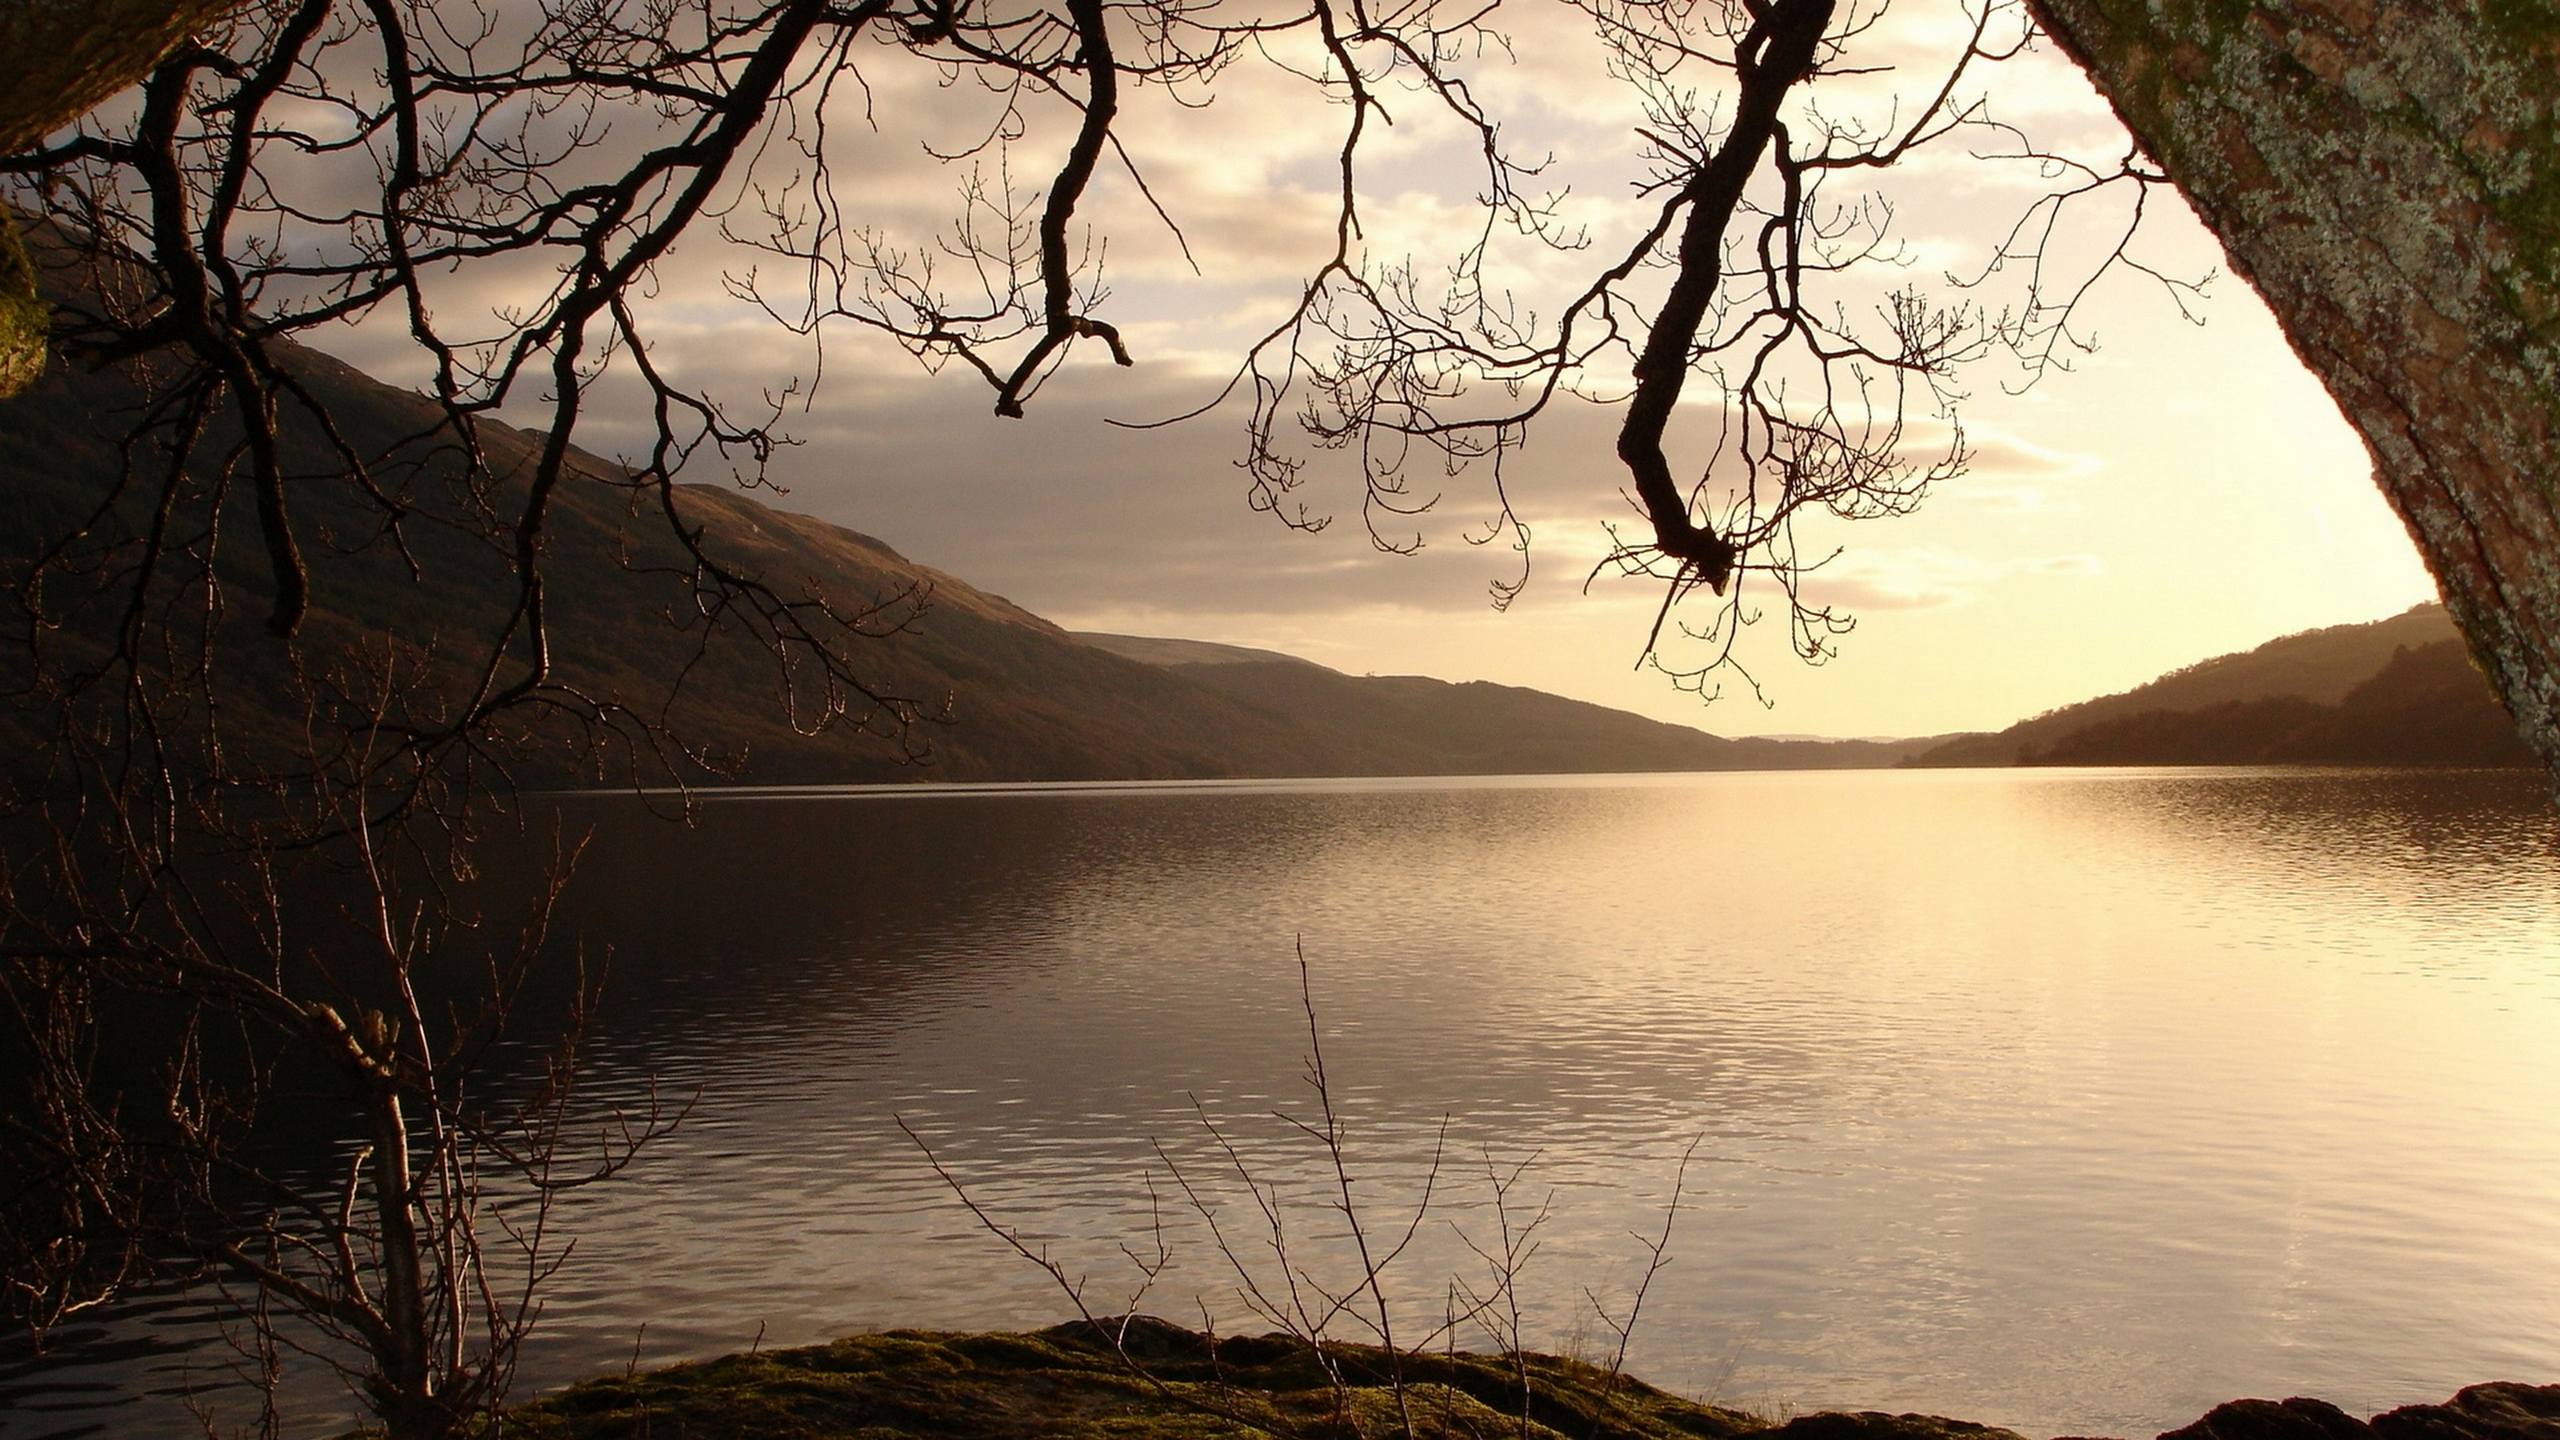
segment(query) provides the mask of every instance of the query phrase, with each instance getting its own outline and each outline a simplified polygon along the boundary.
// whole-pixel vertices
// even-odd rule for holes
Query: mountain
[[[793,783],[920,780],[1038,780],[1706,769],[1892,764],[1911,746],[1737,741],[1531,690],[1407,677],[1357,678],[1279,654],[1195,641],[1077,635],[863,534],[762,504],[731,486],[679,485],[666,501],[727,565],[757,574],[783,596],[823,595],[840,608],[877,611],[850,652],[872,693],[920,703],[913,748],[857,729],[865,703],[832,722],[804,688],[798,724],[782,702],[784,668],[744,630],[701,620],[690,561],[647,490],[610,462],[582,454],[554,500],[544,551],[555,675],[600,703],[662,718],[702,753],[636,759],[688,780]],[[313,602],[292,656],[259,629],[269,593],[248,489],[190,476],[155,510],[156,478],[119,487],[121,442],[154,399],[148,370],[131,362],[92,370],[55,363],[34,389],[0,406],[0,572],[22,573],[44,539],[81,529],[95,567],[49,581],[41,601],[55,653],[98,646],[124,613],[126,595],[109,581],[154,524],[194,538],[226,534],[214,566],[232,595],[213,638],[236,698],[224,718],[229,746],[288,753],[301,736],[299,674],[353,675],[392,652],[421,677],[398,718],[429,726],[449,717],[468,693],[514,592],[509,486],[530,469],[538,437],[498,424],[482,437],[502,493],[473,495],[433,434],[437,408],[314,350],[283,344],[281,360],[409,506],[404,553],[302,406],[282,407],[290,501],[310,570]],[[0,715],[20,746],[41,742],[40,718]],[[582,777],[535,761],[518,778],[566,784]],[[8,617],[10,634],[35,634],[23,613]],[[657,710],[680,674],[679,698]]]
[[[1375,773],[1560,773],[1601,770],[1871,768],[1892,765],[1937,740],[1859,741],[1730,739],[1531,689],[1479,681],[1455,683],[1419,676],[1351,676],[1299,658],[1227,645],[1084,632],[1077,638],[1128,657],[1154,657],[1183,677],[1232,701],[1333,734],[1342,746],[1366,745],[1391,769]]]
[[[2470,658],[2467,648],[2441,604],[2428,603],[2384,620],[2303,632],[2178,670],[2133,690],[2051,711],[1993,734],[1965,736],[1927,748],[1903,763],[1924,766],[2167,764],[2171,765],[2332,763],[2527,767],[2536,763]]]
[[[1102,650],[1144,663],[1166,667],[1206,665],[1276,663],[1310,665],[1315,663],[1279,652],[1208,641],[1126,635],[1103,632],[1074,632],[1077,639]]]

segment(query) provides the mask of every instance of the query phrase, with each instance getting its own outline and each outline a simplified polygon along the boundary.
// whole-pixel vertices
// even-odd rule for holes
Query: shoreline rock
[[[1109,1335],[1082,1321],[1031,1333],[892,1331],[792,1349],[755,1352],[583,1382],[512,1411],[505,1432],[532,1440],[604,1440],[643,1435],[701,1440],[1033,1440],[1160,1440],[1257,1435],[1332,1440],[1403,1434],[1407,1415],[1417,1436],[1570,1440],[2024,1440],[2014,1431],[1939,1416],[1829,1411],[1778,1421],[1673,1395],[1638,1379],[1565,1357],[1434,1351],[1393,1356],[1375,1347],[1327,1343],[1323,1353],[1283,1335],[1209,1337],[1152,1317],[1135,1317],[1116,1351]],[[2442,1404],[2404,1406],[2361,1421],[2318,1399],[2230,1401],[2158,1440],[2560,1440],[2560,1387],[2505,1382],[2470,1386]]]
[[[2513,1382],[2493,1382],[2466,1387],[2445,1403],[2403,1406],[2360,1421],[2325,1401],[2298,1397],[2280,1401],[2253,1399],[2223,1403],[2189,1426],[2165,1433],[2158,1440],[2560,1440],[2560,1385],[2537,1386]]]

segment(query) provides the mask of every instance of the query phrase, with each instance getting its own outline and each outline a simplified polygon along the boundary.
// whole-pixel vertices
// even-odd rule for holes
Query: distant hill
[[[646,494],[607,460],[578,457],[579,478],[558,491],[545,552],[556,672],[588,694],[654,715],[677,674],[686,681],[666,719],[720,768],[680,755],[665,762],[690,781],[790,782],[1177,778],[1703,769],[1892,764],[1911,746],[1737,741],[1535,691],[1404,677],[1357,678],[1271,652],[1183,640],[1077,635],[860,533],[763,505],[732,487],[680,486],[673,503],[731,565],[759,574],[784,595],[822,593],[839,606],[882,605],[882,637],[855,642],[854,655],[871,687],[949,714],[920,728],[921,761],[844,723],[803,734],[783,708],[773,656],[693,620],[689,564]],[[380,651],[385,635],[407,643],[435,679],[417,703],[427,713],[459,693],[514,585],[508,537],[459,485],[448,457],[416,440],[435,422],[433,405],[317,352],[286,344],[278,352],[360,452],[379,457],[416,510],[407,529],[415,575],[299,406],[283,407],[294,513],[311,569],[314,604],[298,643],[306,663],[324,666]],[[0,407],[0,573],[25,566],[36,545],[93,517],[96,535],[130,545],[153,519],[145,497],[115,496],[119,441],[148,392],[135,366],[76,371],[57,362],[37,387]],[[289,746],[295,733],[280,647],[258,631],[263,580],[247,497],[194,486],[181,500],[234,535],[218,566],[237,594],[219,636],[239,694],[225,721],[234,744]],[[120,593],[54,585],[45,602],[73,642],[123,613]],[[537,441],[529,433],[492,425],[484,441],[502,478],[528,468]],[[19,746],[41,742],[24,714],[0,718]],[[534,766],[522,778],[561,784],[579,777]]]
[[[1309,661],[1275,651],[1198,640],[1136,636],[1100,632],[1072,632],[1077,640],[1119,656],[1153,665],[1166,666],[1273,663],[1312,665]]]
[[[1923,750],[1904,763],[1923,766],[2336,763],[2529,767],[2536,762],[2477,669],[2443,606],[2429,603],[2382,621],[2303,632],[2175,671],[2137,689],[2055,710],[1992,734],[1964,736]]]
[[[1333,737],[1335,745],[1374,754],[1384,773],[1561,773],[1614,770],[1696,770],[1883,767],[1936,743],[1938,739],[1875,741],[1729,739],[1540,691],[1479,681],[1456,683],[1418,676],[1352,676],[1297,658],[1239,647],[1089,634],[1080,637],[1124,653],[1165,655],[1177,675],[1257,711]]]
[[[556,670],[588,695],[662,717],[703,751],[662,761],[692,782],[1116,779],[2106,763],[2531,763],[2439,607],[2289,637],[1987,735],[1907,741],[1727,738],[1529,689],[1405,676],[1353,676],[1276,652],[1196,640],[1071,633],[959,578],[914,563],[877,538],[763,505],[731,486],[681,485],[671,502],[731,565],[760,574],[782,595],[823,594],[839,606],[879,606],[879,637],[853,642],[863,679],[878,693],[917,701],[935,720],[917,727],[921,756],[840,722],[807,734],[782,703],[774,657],[695,618],[689,563],[647,493],[611,462],[582,454],[554,503],[547,553]],[[419,442],[437,417],[433,404],[305,347],[280,346],[282,359],[412,505],[413,573],[300,406],[284,406],[284,447],[316,600],[300,645],[311,670],[380,654],[385,635],[406,643],[435,683],[418,692],[424,711],[458,690],[514,586],[505,504],[466,492],[441,448]],[[77,370],[57,362],[37,387],[0,407],[0,582],[44,540],[87,522],[103,541],[131,546],[155,519],[143,486],[114,496],[119,441],[150,394],[139,365]],[[258,631],[262,576],[245,485],[220,500],[197,484],[171,510],[173,533],[231,533],[217,566],[236,594],[219,636],[234,687],[226,743],[287,745],[296,732],[281,651]],[[67,644],[123,615],[123,595],[56,582],[43,601]],[[483,437],[502,486],[529,466],[537,438],[497,424]],[[0,713],[0,745],[43,744],[25,714]],[[576,781],[535,767],[523,779]],[[681,698],[659,708],[679,673]]]

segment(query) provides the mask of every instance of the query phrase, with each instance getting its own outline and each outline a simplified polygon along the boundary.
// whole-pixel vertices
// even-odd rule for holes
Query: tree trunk
[[[409,1135],[399,1094],[386,1083],[368,1100],[373,1128],[373,1204],[379,1232],[380,1309],[389,1341],[374,1354],[375,1409],[385,1423],[386,1440],[443,1440],[452,1429],[437,1400],[434,1374],[428,1363],[428,1323],[421,1243],[411,1199],[412,1177]]]
[[[242,6],[246,0],[0,0],[0,153],[24,150],[142,77],[181,40]],[[20,392],[42,372],[49,312],[41,302],[11,213],[0,207],[0,399]]]
[[[2367,443],[2380,486],[2411,530],[2477,660],[2560,784],[2560,459],[2553,450],[2560,398],[2560,13],[2535,0],[2031,0],[2042,25],[2084,66],[2146,150],[2179,185]]]
[[[246,4],[246,0],[0,0],[0,152],[24,149],[143,77],[176,43]]]

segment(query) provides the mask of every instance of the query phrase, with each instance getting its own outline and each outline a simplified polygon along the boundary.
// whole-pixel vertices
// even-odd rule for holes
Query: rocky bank
[[[2021,1440],[2008,1430],[1934,1416],[1831,1412],[1777,1420],[1694,1401],[1579,1361],[1546,1355],[1404,1354],[1328,1344],[1325,1355],[1284,1336],[1211,1338],[1143,1317],[1128,1327],[1125,1362],[1105,1335],[1080,1322],[1030,1334],[900,1331],[854,1337],[820,1346],[741,1355],[582,1383],[517,1411],[507,1432],[536,1440],[891,1440],[895,1437],[986,1440],[1150,1440],[1258,1435],[1324,1440],[1412,1433],[1433,1439],[1519,1437],[1523,1440],[1736,1440]],[[2159,1440],[2560,1440],[2560,1387],[2497,1382],[2469,1387],[2445,1403],[2404,1407],[2361,1421],[2318,1399],[2235,1400]]]

